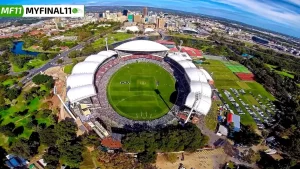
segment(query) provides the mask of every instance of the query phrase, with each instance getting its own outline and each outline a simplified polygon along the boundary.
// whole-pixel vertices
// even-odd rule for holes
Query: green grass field
[[[108,85],[107,92],[109,101],[113,108],[121,115],[130,119],[137,120],[149,120],[158,118],[166,114],[173,105],[171,96],[174,97],[175,87],[175,79],[166,71],[161,67],[155,64],[151,63],[133,63],[123,67],[119,70],[112,76]]]
[[[250,71],[244,66],[236,62],[231,61],[229,62],[224,62],[225,66],[230,70],[235,73],[250,73]]]
[[[24,100],[22,93],[16,100],[16,102],[10,108],[3,110],[0,111],[0,115],[1,125],[3,125],[7,124],[11,122],[15,124],[16,128],[21,126],[25,127],[23,133],[16,137],[8,137],[2,134],[0,134],[0,146],[5,147],[3,148],[8,148],[8,145],[17,139],[21,138],[21,137],[25,138],[29,138],[31,134],[36,129],[32,128],[28,128],[27,125],[31,120],[31,116],[35,116],[35,118],[38,122],[38,124],[44,123],[48,126],[52,124],[53,124],[52,118],[48,117],[47,118],[43,117],[42,117],[40,113],[36,113],[36,111],[40,109],[42,105],[42,101],[38,98],[34,98],[33,100],[29,101]],[[27,114],[23,115],[19,115],[15,112],[25,111],[23,110],[28,110]],[[41,90],[45,90],[45,86],[41,85]]]
[[[108,39],[108,44],[112,44],[112,43],[125,40],[130,38],[134,36],[133,34],[121,33],[111,33],[109,34],[108,34],[104,37],[102,38],[97,39],[97,40],[92,43],[92,46],[95,47],[105,46],[105,38],[106,36]]]
[[[10,78],[12,79],[8,79],[2,82],[2,85],[9,87],[13,85],[18,82],[18,79],[16,78]]]
[[[290,72],[286,70],[284,70],[280,71],[275,69],[278,67],[273,65],[267,64],[264,65],[266,66],[277,73],[278,74],[282,76],[283,77],[288,77],[293,79],[294,77],[294,76],[293,72]]]
[[[29,61],[29,62],[25,64],[23,68],[21,68],[17,66],[14,64],[12,64],[12,68],[14,72],[23,72],[28,70],[28,66],[31,66],[35,68],[39,68],[40,67],[48,62],[48,60],[44,61],[43,61],[39,59],[36,58]]]
[[[73,73],[72,72],[72,70],[75,65],[73,64],[69,64],[71,65],[66,65],[64,68],[64,73],[69,74]]]

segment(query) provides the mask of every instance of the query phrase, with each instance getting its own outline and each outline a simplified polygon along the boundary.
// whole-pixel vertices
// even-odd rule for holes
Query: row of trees
[[[39,153],[38,150],[39,146],[43,144],[44,145],[49,146],[46,153],[44,154],[43,158],[47,164],[47,169],[56,169],[59,164],[60,159],[64,164],[73,168],[78,168],[80,163],[82,160],[82,156],[81,156],[83,149],[82,141],[76,135],[77,125],[70,121],[66,120],[52,126],[47,127],[43,127],[37,128],[37,131],[32,133],[29,139],[21,138],[16,141],[11,145],[10,150],[13,154],[29,159],[35,155]]]
[[[180,125],[167,127],[159,131],[150,132],[146,131],[141,132],[137,133],[129,133],[122,139],[123,147],[126,151],[139,153],[138,157],[141,162],[146,163],[150,163],[155,161],[156,157],[156,151],[164,152],[185,151],[192,152],[196,150],[205,146],[208,141],[208,137],[202,134],[199,128],[192,124],[188,124],[184,126],[184,127]]]

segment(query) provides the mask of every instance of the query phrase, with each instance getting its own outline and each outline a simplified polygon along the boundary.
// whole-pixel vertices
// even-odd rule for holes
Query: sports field
[[[108,99],[113,108],[117,112],[121,115],[130,119],[137,120],[150,120],[158,118],[164,115],[172,108],[174,100],[176,100],[175,79],[165,70],[161,67],[152,63],[148,63],[141,62],[137,63],[133,63],[125,66],[119,69],[111,78],[107,87],[107,91]]]
[[[247,104],[259,106],[259,102],[254,98],[260,95],[264,98],[260,100],[264,103],[262,104],[266,104],[268,103],[267,99],[271,100],[272,101],[276,99],[268,92],[265,89],[262,85],[254,81],[243,81],[239,79],[227,65],[223,61],[215,60],[207,60],[205,61],[209,64],[202,64],[201,66],[205,68],[209,73],[213,73],[213,75],[212,76],[215,82],[215,86],[219,91],[225,101],[234,112],[236,112],[236,110],[232,103],[228,100],[224,93],[224,89],[230,92],[236,101],[239,105],[242,105],[241,102],[242,101]],[[241,123],[245,125],[251,125],[256,126],[254,121],[250,114],[247,113],[243,115],[239,115],[241,116]],[[231,92],[230,88],[236,89],[238,90],[243,89],[246,93],[245,95],[241,95],[238,99],[233,92]],[[242,107],[242,111],[246,112],[246,110]],[[229,62],[231,63],[238,64],[238,63],[233,62]]]
[[[250,73],[250,71],[244,66],[236,62],[231,61],[229,62],[224,62],[224,65],[231,71],[235,73],[240,73],[238,72],[243,73]]]

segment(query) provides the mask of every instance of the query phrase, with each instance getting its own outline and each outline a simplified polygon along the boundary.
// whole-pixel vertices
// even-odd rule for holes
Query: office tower
[[[147,7],[144,7],[143,12],[143,17],[149,16],[148,15],[148,11]]]
[[[157,20],[156,25],[158,29],[163,29],[165,25],[165,21],[164,18],[157,18]]]
[[[123,10],[123,16],[127,16],[128,12],[128,10]]]

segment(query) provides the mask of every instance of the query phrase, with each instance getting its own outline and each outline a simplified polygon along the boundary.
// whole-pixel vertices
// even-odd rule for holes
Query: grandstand
[[[190,87],[190,92],[187,97],[185,102],[185,106],[190,108],[201,114],[205,115],[209,112],[212,102],[211,98],[212,92],[210,85],[207,83],[212,83],[212,78],[207,71],[203,69],[199,69],[193,64],[191,60],[192,60],[186,53],[176,52],[178,53],[173,53],[168,55],[168,57],[178,64],[184,72],[185,77]],[[200,93],[200,98],[196,100],[196,93]]]
[[[153,127],[167,125],[177,120],[175,115],[183,108],[193,109],[198,115],[205,115],[209,112],[212,102],[211,98],[212,94],[211,86],[213,83],[213,79],[207,71],[201,68],[197,68],[193,63],[191,58],[187,53],[183,52],[168,53],[169,49],[163,45],[152,41],[142,40],[133,40],[120,45],[113,50],[103,51],[87,57],[84,61],[77,64],[73,68],[72,73],[67,79],[67,92],[68,104],[72,112],[75,116],[80,118],[82,122],[90,126],[101,138],[109,136],[109,131],[100,125],[96,120],[101,119],[102,124],[112,127],[119,127],[141,125]],[[147,62],[155,64],[161,67],[175,77],[176,81],[177,99],[174,105],[167,114],[159,118],[146,121],[131,120],[122,116],[115,111],[108,101],[107,92],[107,86],[111,77],[115,73],[121,68],[129,64],[139,62]],[[89,109],[89,113],[82,113],[87,111],[82,109],[82,105],[86,105],[84,109]]]

